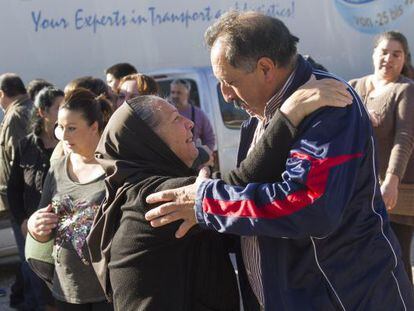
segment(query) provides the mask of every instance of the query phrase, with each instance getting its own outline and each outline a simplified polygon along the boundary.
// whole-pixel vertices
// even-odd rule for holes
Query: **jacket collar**
[[[30,99],[28,95],[27,94],[24,94],[16,96],[14,101],[5,109],[4,113],[6,116],[6,113],[15,107],[26,104]]]
[[[313,69],[312,65],[307,61],[300,55],[298,55],[297,60],[297,64],[291,81],[283,95],[282,103],[289,97],[300,87],[308,81],[312,75]]]
[[[288,79],[280,91],[273,95],[266,105],[265,110],[265,123],[268,123],[273,116],[276,111],[284,102],[287,98],[293,94],[296,90],[310,79],[313,69],[311,64],[298,54],[297,59],[296,67],[290,75]]]

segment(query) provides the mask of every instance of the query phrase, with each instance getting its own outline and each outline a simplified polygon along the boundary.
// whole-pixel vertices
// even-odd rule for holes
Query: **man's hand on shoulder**
[[[296,90],[284,103],[281,107],[280,110],[289,120],[294,126],[298,126],[303,119],[318,109],[325,106],[340,107],[344,107],[351,104],[353,100],[353,98],[349,91],[347,86],[345,83],[332,79],[326,79],[316,80],[313,75],[309,80],[309,81]]]

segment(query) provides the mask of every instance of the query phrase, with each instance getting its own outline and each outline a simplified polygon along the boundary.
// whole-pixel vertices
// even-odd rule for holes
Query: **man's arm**
[[[393,209],[396,206],[398,198],[398,187],[404,176],[405,171],[410,159],[413,150],[414,142],[414,109],[413,105],[414,99],[414,85],[407,83],[398,95],[395,100],[398,104],[395,110],[395,115],[394,119],[395,125],[395,131],[393,145],[390,155],[385,178],[384,179],[381,186],[381,190],[385,204],[389,210]]]
[[[9,125],[9,134],[7,142],[7,150],[9,150],[10,154],[10,158],[13,162],[14,155],[15,156],[19,141],[28,134],[29,122],[29,118],[23,115],[17,115],[12,118],[11,119]]]
[[[280,180],[281,174],[284,170],[284,165],[296,132],[295,128],[303,118],[321,107],[329,105],[339,107],[344,107],[352,103],[352,98],[345,84],[332,79],[317,80],[311,79],[291,96],[282,106],[279,112],[275,114],[259,144],[263,146],[262,151],[253,150],[239,168],[231,172],[227,179],[231,184],[246,185],[251,180],[261,182]],[[169,190],[150,195],[147,199],[148,203],[166,202],[171,201],[153,209],[146,214],[146,218],[150,221],[153,226],[161,226],[180,219],[184,220],[177,233],[177,237],[183,236],[196,222],[193,209],[197,184],[193,184],[182,188]],[[265,159],[270,159],[270,165],[266,163]],[[198,184],[203,179],[199,175]],[[255,176],[261,176],[258,181]]]
[[[354,184],[357,176],[360,160],[363,156],[363,145],[358,135],[365,135],[358,132],[358,124],[351,123],[345,111],[337,112],[327,109],[305,127],[306,129],[293,146],[284,171],[281,182],[262,184],[256,183],[241,187],[226,185],[222,180],[207,180],[202,182],[197,190],[196,211],[197,222],[203,226],[222,232],[244,235],[261,235],[279,237],[301,238],[307,236],[323,236],[329,234],[338,224],[341,218],[343,210],[351,197]]]
[[[279,178],[284,170],[286,160],[297,133],[297,129],[291,123],[287,117],[278,109],[270,122],[263,135],[255,147],[248,155],[246,159],[241,162],[239,167],[226,174],[223,179],[227,183],[233,185],[243,186],[253,182],[271,182]]]
[[[277,110],[258,145],[241,164],[239,168],[235,169],[225,176],[226,182],[235,185],[246,185],[250,181],[261,180],[266,181],[271,176],[279,176],[283,170],[286,159],[296,133],[296,129],[284,114]],[[164,204],[149,211],[146,215],[146,219],[150,221],[152,226],[157,227],[162,226],[180,219],[184,220],[176,233],[177,238],[184,236],[190,228],[196,224],[195,214],[193,209],[195,201],[195,194],[198,184],[210,176],[209,171],[204,168],[200,172],[196,183],[188,186],[171,190],[168,190],[151,195],[147,199],[147,203],[156,203],[164,201],[172,201],[174,202]],[[276,141],[281,148],[272,148]],[[269,167],[263,167],[270,162]],[[292,103],[296,106],[296,101]]]
[[[348,104],[352,103],[352,98],[347,90],[347,86],[341,82],[331,79],[317,80],[312,78],[292,94],[276,112],[270,121],[262,137],[257,144],[238,168],[233,170],[223,178],[226,183],[240,186],[255,182],[261,182],[259,183],[280,181],[285,167],[285,163],[297,133],[297,127],[304,118],[320,108],[329,105],[342,107]]]
[[[362,116],[354,116],[350,119],[345,110],[325,109],[307,120],[306,128],[294,144],[282,175],[283,181],[265,184],[249,184],[245,187],[227,185],[221,180],[206,180],[198,177],[198,184],[151,195],[147,198],[147,202],[173,201],[162,205],[148,212],[145,217],[156,227],[181,219],[185,220],[175,235],[181,237],[196,223],[217,231],[242,235],[261,235],[285,237],[320,236],[331,232],[340,220],[343,209],[349,200],[358,170],[359,164],[366,141],[369,130],[365,124],[355,121]],[[196,208],[197,222],[194,217],[194,206],[193,193],[197,190]],[[359,113],[358,107],[352,113]]]

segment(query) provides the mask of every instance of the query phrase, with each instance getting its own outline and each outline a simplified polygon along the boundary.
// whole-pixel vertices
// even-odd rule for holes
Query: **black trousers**
[[[393,222],[390,222],[392,230],[393,230],[400,244],[402,252],[402,258],[405,269],[407,272],[410,281],[412,282],[413,279],[411,262],[410,258],[411,248],[411,243],[414,227],[409,225],[402,224]]]

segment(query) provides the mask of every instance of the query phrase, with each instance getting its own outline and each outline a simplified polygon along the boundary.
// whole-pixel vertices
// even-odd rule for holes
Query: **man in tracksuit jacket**
[[[375,144],[367,113],[355,92],[350,88],[355,103],[347,108],[324,108],[307,117],[300,125],[295,136],[289,145],[274,145],[263,160],[260,156],[246,161],[259,161],[255,168],[267,183],[251,183],[246,186],[227,185],[224,181],[207,179],[197,186],[194,209],[197,223],[201,226],[224,233],[237,234],[246,240],[244,260],[250,284],[261,306],[266,310],[414,310],[413,291],[401,261],[399,247],[388,223],[388,218],[379,187],[375,159]],[[222,90],[227,100],[238,98],[243,99],[245,108],[253,114],[258,110],[254,101],[266,92],[266,87],[249,97],[242,89],[260,85],[262,76],[256,71],[263,67],[263,85],[269,78],[267,74],[266,60],[259,59],[255,71],[245,73],[245,77],[238,76],[238,68],[222,59],[229,56],[227,26],[243,33],[242,24],[247,24],[249,29],[254,29],[256,20],[263,25],[276,19],[252,13],[231,13],[217,22],[226,25],[219,30],[212,45],[212,63],[215,74],[222,84]],[[284,80],[281,102],[309,79],[312,73],[319,79],[332,78],[329,73],[312,70],[310,64],[296,55],[295,67],[285,75],[290,78]],[[243,132],[239,160],[245,157],[250,144],[261,145],[255,142],[259,124],[252,120]],[[282,152],[287,146],[290,151],[283,170],[278,172],[269,158],[269,153]],[[259,27],[256,35],[243,37],[245,42],[266,32]],[[266,135],[277,135],[267,128],[262,138],[266,140]],[[279,174],[271,180],[266,177],[266,170],[270,169],[267,175]],[[282,40],[286,32],[277,36],[277,40]],[[265,119],[270,101],[266,101]],[[190,196],[187,192],[184,198],[188,201]]]

